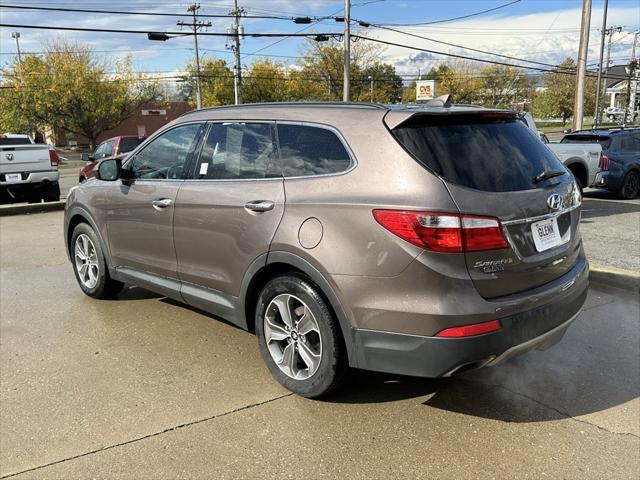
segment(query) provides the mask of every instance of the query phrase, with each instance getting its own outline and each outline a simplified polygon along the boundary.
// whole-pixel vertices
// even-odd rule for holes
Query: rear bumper
[[[487,334],[464,338],[445,338],[360,329],[355,331],[356,357],[356,366],[363,369],[398,374],[426,377],[438,377],[447,376],[463,370],[497,364],[533,349],[545,349],[558,342],[578,315],[586,299],[588,287],[588,267],[585,262],[579,272],[571,271],[562,279],[567,286],[561,295],[556,295],[552,301],[538,307],[498,319],[502,326],[501,330]]]
[[[57,170],[51,170],[32,172],[14,172],[17,173],[21,173],[22,180],[15,182],[8,182],[4,181],[4,172],[0,177],[0,186],[11,189],[28,188],[33,188],[42,185],[59,182],[59,171]],[[13,172],[5,172],[9,174]]]

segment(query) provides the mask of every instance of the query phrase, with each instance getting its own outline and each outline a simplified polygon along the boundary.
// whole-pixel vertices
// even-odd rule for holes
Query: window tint
[[[328,129],[301,125],[278,124],[278,137],[284,177],[306,176],[328,174],[343,172],[349,169],[351,165],[351,160],[348,153],[343,144],[334,132]]]
[[[636,152],[640,152],[640,134],[626,134],[619,137],[620,141],[619,146],[619,151],[626,153]]]
[[[194,179],[254,179],[280,177],[281,173],[276,158],[272,132],[272,125],[268,123],[227,123],[223,124],[212,124],[207,139],[197,164]]]
[[[0,146],[17,145],[27,145],[31,144],[31,142],[29,138],[23,137],[7,137],[0,135]]]
[[[135,148],[145,139],[141,138],[130,137],[120,138],[119,149],[120,154],[129,152],[135,149]]]
[[[128,167],[132,170],[135,178],[144,179],[171,179],[182,178],[183,168],[194,140],[201,126],[200,124],[190,124],[174,128],[162,134],[150,143],[130,161]]]
[[[582,134],[580,135],[567,135],[562,139],[560,143],[600,143],[604,151],[609,148],[611,144],[611,137],[607,136],[599,135],[594,135]]]
[[[415,117],[394,130],[395,137],[417,160],[435,173],[452,183],[479,190],[494,192],[525,190],[547,186],[560,181],[558,177],[535,184],[532,181],[535,176],[546,170],[565,170],[555,156],[540,140],[534,132],[512,117],[489,117],[477,115],[423,116]]]

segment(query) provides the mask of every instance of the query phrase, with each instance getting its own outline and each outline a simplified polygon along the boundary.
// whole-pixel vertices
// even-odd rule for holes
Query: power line
[[[118,10],[85,9],[75,8],[49,7],[13,5],[0,4],[0,8],[23,10],[50,11],[59,12],[88,13],[123,15],[163,16],[169,17],[184,16],[189,16],[189,14],[179,13],[155,12],[124,11]],[[265,15],[247,15],[246,18],[261,19],[288,20],[293,20],[294,17],[287,16]],[[227,14],[199,14],[198,17],[211,18],[232,18],[232,16]]]
[[[142,34],[147,35],[151,31],[143,30],[107,29],[75,27],[50,26],[38,25],[27,25],[0,23],[0,27],[49,30],[62,31],[76,31],[87,32],[110,33],[137,34]],[[244,36],[255,37],[314,37],[318,35],[333,36],[342,34],[338,32],[331,33],[308,33],[304,34],[300,33],[245,33]],[[228,32],[199,32],[198,35],[209,36],[229,36]],[[170,31],[166,31],[161,33],[168,35],[183,36],[193,35],[193,33],[186,33],[182,31],[174,32]]]
[[[427,22],[407,23],[378,23],[375,25],[396,26],[426,25],[437,24],[460,20],[473,17],[482,15],[494,11],[505,8],[512,5],[520,2],[522,0],[513,0],[509,2],[492,8],[466,15],[445,19]]]

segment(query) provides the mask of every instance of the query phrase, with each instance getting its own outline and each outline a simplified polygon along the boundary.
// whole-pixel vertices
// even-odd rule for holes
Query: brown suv
[[[190,112],[155,133],[124,160],[103,160],[95,180],[73,188],[67,198],[64,234],[79,286],[88,295],[99,298],[116,295],[125,283],[136,284],[211,313],[257,334],[259,347],[270,371],[282,385],[304,396],[315,397],[335,389],[350,367],[418,376],[437,377],[497,363],[533,348],[543,349],[559,341],[580,310],[587,294],[588,269],[579,232],[581,196],[572,176],[515,113],[436,103],[419,108],[358,104],[271,104],[213,108]]]

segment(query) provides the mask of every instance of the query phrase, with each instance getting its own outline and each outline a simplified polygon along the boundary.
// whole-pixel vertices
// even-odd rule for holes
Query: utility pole
[[[196,108],[198,109],[202,108],[201,74],[198,43],[198,30],[201,28],[210,27],[212,22],[199,22],[197,19],[197,11],[201,5],[196,3],[189,6],[187,11],[192,13],[193,17],[192,23],[186,23],[178,20],[177,25],[181,27],[188,27],[193,31],[196,67]]]
[[[242,28],[240,22],[241,15],[244,13],[244,9],[238,7],[238,1],[234,0],[234,9],[229,12],[230,15],[234,16],[234,23],[231,28],[230,32],[234,38],[234,42],[231,48],[234,53],[235,60],[234,75],[234,92],[235,104],[243,104],[242,95],[242,73],[240,49],[240,40],[242,33]]]
[[[22,63],[20,46],[19,44],[20,32],[11,32],[11,37],[15,39],[16,43],[18,60],[19,64],[21,64]]]
[[[586,63],[588,51],[588,47],[590,23],[592,0],[583,0],[579,52],[577,64],[576,87],[572,127],[572,131],[581,130],[583,125],[584,103],[584,93],[586,69]]]
[[[343,97],[344,102],[350,102],[350,0],[345,0],[344,34],[344,64]]]
[[[374,83],[373,76],[369,75],[368,78],[370,81],[370,93],[371,103],[375,102],[374,101]]]
[[[627,86],[627,103],[625,107],[624,120],[624,124],[633,123],[634,113],[635,113],[636,93],[638,81],[638,59],[636,56],[636,48],[640,31],[635,31],[634,40],[632,51],[632,57],[628,68],[629,70],[629,76]]]
[[[599,66],[597,79],[596,100],[595,104],[594,123],[594,128],[597,128],[600,122],[601,113],[600,112],[601,108],[600,103],[601,80],[603,68],[603,61],[604,47],[606,32],[606,24],[608,9],[608,0],[604,0],[604,5],[602,26],[599,59]]]

